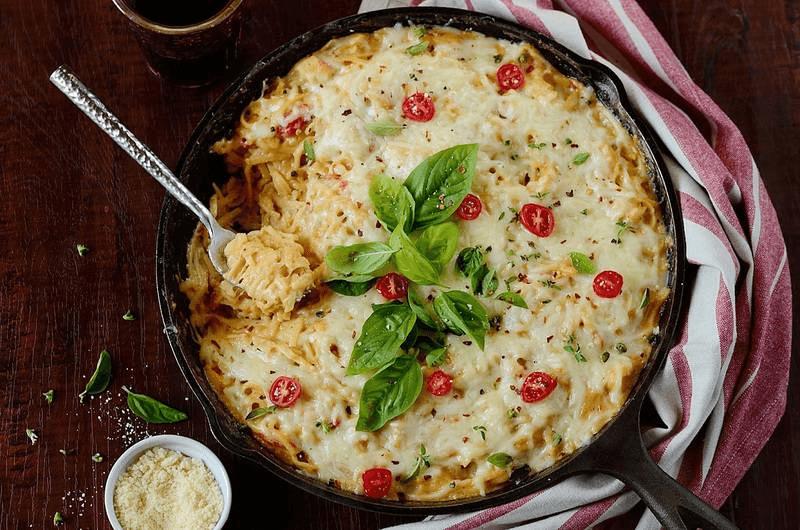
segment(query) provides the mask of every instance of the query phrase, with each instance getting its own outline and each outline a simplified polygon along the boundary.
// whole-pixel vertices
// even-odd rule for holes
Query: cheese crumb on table
[[[114,492],[114,509],[119,522],[125,530],[192,529],[212,529],[218,520],[223,508],[222,494],[214,477],[202,460],[187,456],[179,452],[159,447],[153,447],[143,452],[118,478]]]

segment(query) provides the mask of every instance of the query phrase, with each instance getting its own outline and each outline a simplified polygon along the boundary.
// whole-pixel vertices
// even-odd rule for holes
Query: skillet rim
[[[267,80],[284,74],[301,58],[321,47],[330,39],[355,32],[370,31],[397,23],[439,25],[474,30],[487,35],[514,41],[525,40],[531,43],[561,72],[593,87],[598,97],[639,141],[640,147],[648,159],[651,182],[659,201],[667,230],[674,243],[668,255],[670,266],[666,281],[672,292],[661,308],[660,331],[650,356],[623,406],[582,448],[545,469],[533,474],[515,473],[506,487],[483,496],[437,502],[377,500],[345,491],[298,473],[271,454],[249,434],[249,428],[235,421],[211,388],[202,372],[188,319],[179,315],[182,294],[177,287],[185,272],[186,233],[181,232],[181,245],[171,245],[175,224],[182,228],[190,226],[189,237],[197,224],[197,220],[167,193],[164,200],[159,220],[156,254],[157,294],[165,333],[179,368],[202,407],[214,437],[230,452],[258,464],[291,484],[320,497],[353,507],[400,515],[420,515],[478,510],[506,503],[540,490],[572,474],[586,471],[586,463],[599,456],[591,452],[598,439],[631,434],[628,430],[635,426],[638,437],[639,410],[655,377],[668,356],[681,316],[685,270],[685,241],[679,203],[662,159],[662,148],[649,126],[638,114],[628,99],[621,81],[612,71],[600,63],[583,58],[535,30],[485,14],[457,9],[428,7],[389,9],[354,15],[330,22],[296,37],[265,55],[222,93],[196,126],[178,161],[176,175],[194,192],[198,187],[196,168],[209,156],[208,147],[217,139],[230,133],[244,105],[253,99]],[[212,190],[212,179],[201,178],[205,187],[197,198],[207,202]],[[207,169],[205,175],[217,175],[220,182],[228,177],[226,172]],[[183,346],[189,340],[189,352]],[[230,127],[220,127],[228,120]]]

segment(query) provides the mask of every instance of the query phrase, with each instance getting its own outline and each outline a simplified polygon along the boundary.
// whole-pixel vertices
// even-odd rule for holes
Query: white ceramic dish
[[[188,456],[201,459],[207,466],[219,485],[223,500],[223,508],[219,519],[212,530],[221,530],[229,516],[232,500],[232,490],[228,475],[221,461],[208,447],[193,439],[176,435],[157,435],[143,440],[128,448],[119,458],[112,467],[106,481],[104,502],[107,516],[114,530],[124,530],[117,518],[114,507],[114,490],[118,479],[128,466],[144,451],[153,447],[160,447],[180,452]]]

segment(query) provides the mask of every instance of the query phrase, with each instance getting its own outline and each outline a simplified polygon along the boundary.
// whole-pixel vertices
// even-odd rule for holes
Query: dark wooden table
[[[146,70],[135,41],[110,0],[27,2],[0,0],[0,217],[0,529],[50,528],[55,511],[63,513],[66,528],[109,528],[103,508],[104,481],[111,466],[123,449],[148,434],[181,433],[205,442],[220,455],[232,476],[235,500],[228,528],[374,528],[400,522],[400,518],[342,507],[297,490],[225,451],[213,439],[201,410],[179,372],[163,334],[154,285],[156,228],[164,190],[80,113],[47,80],[57,65],[67,63],[141,139],[173,167],[196,121],[236,73],[279,44],[322,23],[355,12],[360,0],[262,0],[250,2],[239,62],[223,81],[202,89],[184,89],[161,82]],[[761,0],[648,0],[641,3],[699,85],[732,117],[749,143],[782,223],[794,272],[794,314],[799,315],[800,255],[800,170],[800,2]],[[722,510],[744,529],[800,529],[800,387],[795,360],[787,411],[771,440]],[[148,426],[127,411],[121,386],[125,384],[189,412],[191,420],[171,426]],[[82,405],[77,400],[103,348],[114,358],[114,378],[109,391]],[[51,405],[41,395],[52,388],[55,394]],[[33,445],[25,434],[30,427],[39,439]],[[85,244],[90,252],[81,258],[75,250]],[[130,309],[137,317],[132,322],[121,318]],[[99,463],[91,459],[97,452],[105,458]],[[630,519],[615,526],[629,527]]]

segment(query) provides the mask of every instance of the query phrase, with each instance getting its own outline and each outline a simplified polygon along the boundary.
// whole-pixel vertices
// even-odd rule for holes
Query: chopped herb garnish
[[[512,408],[513,409],[509,409],[506,413],[507,418],[510,419],[516,418],[518,415],[519,414],[517,410]]]
[[[129,310],[122,316],[123,320],[129,321],[133,321],[137,318],[135,314],[130,310]]]
[[[544,200],[549,194],[549,192],[545,191],[543,192],[539,192],[534,195],[535,198],[539,200]]]
[[[272,406],[260,407],[252,410],[245,418],[246,422],[247,421],[259,418],[275,412],[278,408],[276,405],[270,405]]]
[[[391,119],[387,119],[365,125],[369,131],[380,136],[392,136],[398,134],[403,129],[403,125]]]
[[[430,457],[427,453],[425,446],[422,444],[420,444],[419,450],[413,470],[406,476],[400,482],[407,482],[412,480],[418,476],[422,471],[430,466]]]
[[[608,361],[610,357],[610,353],[608,351],[604,351],[601,355],[601,361],[604,363]]]
[[[304,152],[308,161],[313,162],[316,160],[316,157],[313,145],[310,141],[305,139],[303,145]]]
[[[585,208],[580,211],[580,213],[583,215],[588,215],[588,209]]]
[[[503,58],[504,57],[500,54],[497,54],[493,56],[495,64],[496,63],[498,63],[502,62]]]
[[[489,456],[487,459],[488,462],[498,467],[502,468],[506,468],[512,463],[513,459],[510,455],[502,452],[498,452]]]
[[[98,463],[102,462],[104,458],[103,457],[100,453],[94,453],[91,458],[93,462]]]
[[[587,362],[587,360],[582,353],[581,349],[581,345],[577,343],[575,337],[572,335],[570,335],[567,340],[567,344],[564,346],[564,350],[568,352],[573,354],[575,358],[578,362]]]
[[[649,306],[650,298],[650,293],[649,288],[645,288],[639,307],[639,309],[644,309],[648,304]]]
[[[479,433],[482,439],[486,441],[486,433],[487,431],[486,427],[482,425],[477,425],[479,426],[473,426],[473,430],[474,430]]]
[[[524,298],[520,295],[514,292],[509,290],[498,295],[497,299],[518,307],[527,308],[528,306]]]
[[[546,280],[540,280],[540,282],[539,283],[546,287],[551,288],[558,290],[561,290],[561,286],[557,285],[555,281],[548,279]]]
[[[64,522],[64,520],[60,512],[55,512],[53,519],[53,524],[56,526],[62,525]]]
[[[49,404],[53,402],[54,396],[54,390],[51,389],[46,392],[42,394],[47,402]]]
[[[327,421],[322,420],[317,422],[316,422],[315,426],[321,429],[323,433],[327,434],[330,433],[334,426],[333,424]]]
[[[590,154],[591,153],[585,152],[581,152],[574,157],[572,163],[575,165],[580,165],[584,163],[589,158]]]
[[[560,444],[562,440],[562,436],[559,434],[554,432],[552,441],[554,445],[558,445]]]
[[[425,41],[421,41],[414,45],[409,46],[406,51],[409,55],[414,56],[418,55],[424,52],[428,49],[428,43],[424,42]]]
[[[504,211],[502,211],[499,216],[498,219],[498,221],[502,220],[505,216],[506,212]]]
[[[627,348],[625,344],[623,343],[617,343],[615,346],[616,351],[620,353],[624,353],[627,352]]]
[[[86,245],[82,244],[77,244],[76,246],[77,252],[79,256],[84,256],[88,254],[89,250],[89,249]]]
[[[428,29],[423,26],[415,26],[411,29],[413,33],[416,38],[420,38],[425,35],[427,34],[427,30]]]
[[[38,435],[36,433],[33,429],[27,428],[25,432],[31,443],[34,444],[36,443],[38,439]]]
[[[527,144],[529,148],[537,149],[541,149],[545,147],[548,145],[544,142],[539,143],[531,142]]]
[[[589,257],[579,252],[571,252],[569,254],[572,264],[576,271],[582,274],[592,274],[596,271],[596,267]]]

